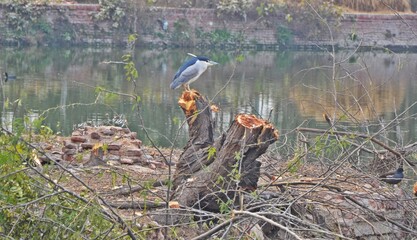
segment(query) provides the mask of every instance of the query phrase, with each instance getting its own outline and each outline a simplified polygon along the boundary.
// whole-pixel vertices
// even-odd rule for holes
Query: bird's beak
[[[210,66],[215,65],[219,64],[218,63],[210,60],[208,62]]]

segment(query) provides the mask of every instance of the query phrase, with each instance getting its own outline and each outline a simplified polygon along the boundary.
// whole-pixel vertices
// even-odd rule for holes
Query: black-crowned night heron
[[[403,173],[403,169],[404,168],[400,167],[394,172],[391,172],[383,174],[380,177],[381,181],[383,181],[390,184],[398,184],[403,178],[404,177]]]
[[[218,64],[217,62],[211,61],[208,57],[202,56],[193,56],[193,57],[184,63],[178,70],[175,75],[171,84],[170,85],[171,89],[176,89],[183,85],[186,90],[190,90],[189,85],[191,83],[198,79],[202,73],[204,73],[207,69],[210,66]]]
[[[16,76],[12,75],[10,75],[6,72],[4,72],[5,83],[6,82],[9,80],[15,80],[16,78]]]
[[[159,19],[157,20],[160,25],[162,30],[165,31],[169,30],[168,29],[168,21],[165,19]]]

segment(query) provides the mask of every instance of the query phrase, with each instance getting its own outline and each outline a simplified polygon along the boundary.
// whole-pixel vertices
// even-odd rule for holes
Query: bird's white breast
[[[193,82],[199,78],[201,74],[205,72],[207,70],[208,66],[207,62],[203,61],[199,61],[199,60],[194,64],[197,66],[198,70],[198,74],[194,78],[189,81],[189,83]]]

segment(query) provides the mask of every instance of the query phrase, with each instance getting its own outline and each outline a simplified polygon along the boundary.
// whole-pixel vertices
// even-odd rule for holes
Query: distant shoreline
[[[146,9],[139,9],[136,15],[124,15],[116,20],[99,18],[100,6],[96,4],[53,4],[36,7],[36,20],[23,20],[24,24],[11,21],[17,16],[8,10],[6,5],[0,5],[0,44],[7,46],[51,46],[55,45],[80,46],[125,46],[129,34],[138,33],[138,47],[178,48],[185,47],[214,48],[218,49],[233,50],[237,49],[279,51],[285,49],[316,50],[323,48],[331,49],[332,45],[337,49],[360,49],[364,50],[387,49],[394,51],[417,51],[417,14],[410,13],[392,14],[370,13],[344,13],[340,19],[328,22],[331,32],[326,28],[310,30],[310,26],[296,26],[288,25],[286,20],[281,16],[265,16],[261,21],[255,16],[248,16],[245,22],[240,16],[219,17],[214,9],[190,8],[168,8],[150,7]],[[161,27],[161,19],[165,20],[166,28]]]

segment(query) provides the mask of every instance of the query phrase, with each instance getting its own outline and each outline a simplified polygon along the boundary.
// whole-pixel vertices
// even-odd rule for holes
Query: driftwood
[[[260,173],[261,163],[256,159],[265,152],[270,144],[276,141],[278,137],[278,132],[272,124],[253,115],[243,114],[237,115],[227,132],[215,141],[213,139],[213,123],[211,109],[206,99],[197,92],[193,91],[184,91],[179,101],[179,105],[183,110],[189,126],[189,140],[178,162],[174,176],[174,189],[176,189],[176,198],[181,205],[200,208],[211,211],[219,211],[219,202],[225,202],[229,199],[235,199],[235,193],[241,191],[252,191],[256,189]]]

